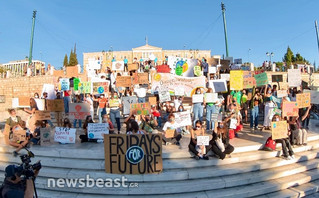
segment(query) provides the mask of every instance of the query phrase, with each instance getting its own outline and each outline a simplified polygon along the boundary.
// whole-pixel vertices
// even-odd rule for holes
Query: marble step
[[[283,166],[260,171],[256,171],[225,176],[220,176],[211,178],[177,181],[170,181],[162,182],[164,181],[152,182],[138,182],[138,188],[125,187],[115,188],[99,188],[95,187],[91,188],[81,188],[77,187],[67,188],[47,188],[48,181],[47,178],[39,177],[37,180],[37,187],[44,189],[62,191],[78,193],[78,192],[90,194],[107,194],[138,195],[146,194],[150,195],[161,194],[169,194],[186,193],[206,191],[211,191],[218,192],[230,188],[236,188],[240,187],[244,188],[248,186],[266,182],[273,183],[273,180],[278,180],[283,179],[285,182],[289,178],[295,177],[295,175],[306,174],[317,169],[316,176],[317,179],[319,176],[319,159],[312,160]],[[288,183],[288,184],[285,183],[286,188],[290,187],[292,184]],[[3,180],[3,176],[0,176],[0,179]]]

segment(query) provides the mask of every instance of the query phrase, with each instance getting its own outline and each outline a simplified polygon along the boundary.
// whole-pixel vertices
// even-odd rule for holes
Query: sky
[[[76,45],[79,63],[83,64],[83,53],[89,52],[108,51],[112,45],[113,51],[128,50],[145,44],[145,36],[147,36],[149,44],[166,49],[194,49],[211,50],[212,55],[226,55],[222,13],[220,5],[222,1],[212,0],[115,0],[52,0],[48,1],[38,0],[0,0],[0,63],[6,63],[12,60],[24,59],[29,53],[33,10],[37,10],[34,38],[33,53],[33,59],[39,59],[58,68],[62,66],[65,53],[69,55],[72,48]],[[224,0],[226,11],[229,55],[235,58],[242,58],[244,62],[252,62],[256,65],[261,65],[263,61],[269,60],[265,52],[273,52],[272,61],[281,61],[289,45],[294,53],[299,53],[312,63],[319,64],[319,57],[317,40],[314,21],[319,19],[319,0]]]

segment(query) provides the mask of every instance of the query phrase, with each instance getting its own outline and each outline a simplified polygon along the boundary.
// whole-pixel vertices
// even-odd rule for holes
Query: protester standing
[[[116,106],[110,107],[110,118],[113,125],[114,127],[115,125],[116,124],[118,131],[118,135],[120,132],[121,127],[120,120],[120,116],[121,118],[120,112],[121,106],[122,108],[121,100],[119,98],[117,93],[115,92],[112,94],[111,95],[110,101],[111,103],[111,100],[116,101],[116,103],[120,106]],[[109,104],[110,106],[110,102]]]
[[[195,102],[197,103],[193,103],[193,107],[194,121],[194,125],[195,127],[195,122],[198,120],[202,121],[203,115],[203,102]],[[195,92],[195,95],[202,95],[202,90],[199,88],[197,88]]]

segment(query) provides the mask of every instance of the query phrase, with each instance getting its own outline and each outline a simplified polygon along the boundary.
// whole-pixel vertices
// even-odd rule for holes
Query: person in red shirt
[[[98,102],[99,104],[98,115],[99,119],[99,123],[102,123],[102,112],[105,110],[106,106],[107,102],[108,104],[108,100],[109,99],[105,98],[104,94],[101,94],[99,98],[97,99],[93,99],[93,100]]]

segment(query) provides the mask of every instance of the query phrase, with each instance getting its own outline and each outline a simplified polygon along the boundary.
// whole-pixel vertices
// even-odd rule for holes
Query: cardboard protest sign
[[[166,91],[160,91],[159,93],[159,97],[160,103],[166,102],[167,101],[171,101],[171,99],[170,92]]]
[[[132,63],[134,64],[128,64],[128,69],[129,71],[138,70],[138,64],[136,63]]]
[[[283,90],[287,90],[289,87],[288,83],[286,82],[279,82],[279,88]]]
[[[227,91],[227,87],[226,80],[222,79],[218,80],[209,80],[209,87],[213,89],[213,92],[217,93],[220,92],[225,92]]]
[[[156,105],[157,103],[157,98],[155,97],[149,97],[149,101],[150,105]]]
[[[299,111],[298,107],[297,102],[283,102],[282,107],[282,117],[289,116],[298,116]]]
[[[160,134],[134,135],[136,134],[127,135],[121,134],[110,134],[108,135],[104,135],[104,141],[105,163],[105,170],[107,173],[120,174],[142,174],[159,173],[163,170],[162,153],[162,135]]]
[[[170,69],[171,70],[169,66],[170,65],[160,65],[156,67],[156,71],[159,73],[170,73]]]
[[[60,86],[59,86],[63,92],[64,91],[70,90],[70,82],[68,78],[61,78],[59,84],[60,82]]]
[[[280,98],[286,97],[288,95],[287,90],[277,90],[277,97]]]
[[[192,121],[190,113],[186,111],[181,112],[173,113],[175,117],[175,126],[178,127],[190,126],[192,125]]]
[[[254,77],[256,81],[256,86],[258,87],[263,86],[268,84],[268,78],[267,73],[263,72],[264,73],[256,74],[255,73]]]
[[[63,112],[64,110],[64,104],[63,99],[57,99],[53,100],[46,100],[45,102],[46,106],[46,110],[52,112]]]
[[[272,135],[272,139],[274,140],[278,139],[287,138],[288,136],[288,132],[287,121],[280,121],[276,122],[271,122]]]
[[[210,138],[208,137],[210,136],[197,136],[197,145],[202,145],[206,146],[209,145]]]
[[[5,124],[5,126],[3,130],[3,135],[5,135],[9,136],[11,127],[9,126],[11,125]]]
[[[198,77],[202,75],[202,71],[200,66],[194,66],[194,75]]]
[[[149,84],[149,77],[148,73],[139,73],[137,74],[138,80],[138,84]]]
[[[319,104],[319,92],[318,91],[308,90],[304,90],[304,93],[308,93],[309,91],[311,99],[309,100],[311,100],[311,104]]]
[[[88,126],[88,138],[91,139],[102,139],[104,138],[104,134],[109,134],[108,123],[89,123]]]
[[[220,74],[220,79],[225,79],[223,80],[229,81],[230,79],[230,74]]]
[[[256,87],[256,81],[254,77],[254,72],[250,71],[243,71],[243,88],[245,89],[249,89],[254,87],[255,85]]]
[[[92,85],[91,87],[92,83],[90,82],[81,82],[80,81],[79,86],[80,93],[91,93]]]
[[[115,61],[113,62],[112,63],[112,70],[115,71],[123,71],[124,69],[124,61]]]
[[[217,68],[213,66],[209,67],[208,68],[208,73],[212,74],[210,73],[216,73],[217,72]]]
[[[51,129],[49,128],[40,128],[40,145],[42,146],[46,145],[50,145],[51,133]]]
[[[77,91],[79,87],[78,84],[79,86],[80,79],[78,78],[74,78],[73,81],[74,90]]]
[[[305,108],[310,106],[311,102],[310,100],[311,100],[310,94],[309,92],[305,92],[307,93],[296,94],[296,101],[299,109],[300,108]]]
[[[101,94],[108,93],[109,91],[109,89],[110,81],[106,80],[102,82],[94,82],[92,83],[93,87],[93,94]]]
[[[130,112],[130,105],[136,103],[137,103],[137,97],[135,96],[129,96],[127,97],[122,97],[123,113],[124,115],[128,115]]]
[[[68,128],[60,127],[56,127],[55,130],[54,140],[55,142],[66,143],[75,143],[76,135],[76,129],[74,128]]]
[[[205,102],[208,103],[214,103],[218,101],[218,93],[205,93]]]
[[[50,120],[51,118],[51,116],[50,111],[35,111],[35,112],[34,116],[36,120]]]
[[[83,120],[87,117],[86,116],[90,115],[90,105],[87,103],[69,103],[69,118],[72,119],[79,119]]]
[[[131,87],[132,85],[132,77],[130,76],[117,76],[116,79],[116,87]]]
[[[192,97],[192,103],[203,103],[204,95],[202,94],[194,94]]]
[[[26,139],[26,130],[14,130],[13,133],[13,139],[16,141],[25,141]]]
[[[205,87],[206,85],[205,78],[204,76],[198,77],[182,77],[166,73],[155,73],[152,78],[152,82],[151,87],[152,91],[158,91],[163,90],[174,91],[176,87],[183,88],[184,88],[185,94],[185,95],[189,97],[194,89],[198,87]]]
[[[230,90],[242,90],[243,88],[243,71],[239,71],[241,70],[237,71],[230,71]]]
[[[110,99],[109,102],[109,107],[119,107],[120,105],[120,100],[118,99]]]
[[[133,103],[135,104],[130,104],[130,112],[134,113],[132,114],[141,115],[149,115],[151,112],[150,104],[148,103]]]
[[[171,138],[175,137],[175,129],[167,129],[165,132],[165,138]]]
[[[302,81],[301,76],[301,70],[299,69],[288,69],[288,83],[289,87],[298,87],[300,86]]]
[[[29,107],[30,105],[30,97],[17,97],[19,98],[18,102],[19,100],[19,106],[22,107]]]
[[[218,122],[222,122],[223,118],[223,114],[221,113],[212,113],[211,116],[211,121]]]

